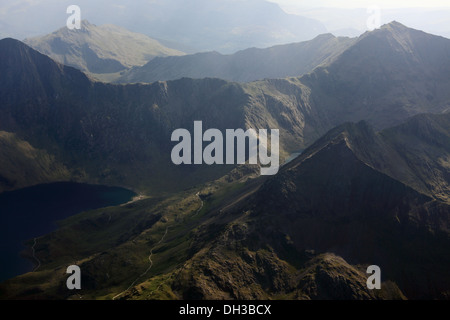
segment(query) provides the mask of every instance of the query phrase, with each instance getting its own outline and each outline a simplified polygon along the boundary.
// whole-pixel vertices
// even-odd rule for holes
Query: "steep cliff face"
[[[445,296],[449,285],[449,279],[446,271],[449,261],[445,254],[449,247],[450,206],[441,200],[436,200],[407,185],[400,180],[422,181],[422,172],[408,173],[397,171],[396,156],[401,157],[408,163],[414,147],[403,140],[397,140],[390,135],[390,144],[381,142],[387,133],[401,132],[411,125],[410,123],[375,134],[365,123],[344,125],[331,131],[285,167],[279,174],[266,182],[255,196],[253,213],[258,221],[255,229],[270,235],[278,232],[288,235],[298,250],[314,250],[320,252],[333,252],[356,264],[374,264],[382,266],[387,279],[395,281],[407,296],[418,298],[432,295]],[[425,126],[429,120],[426,116],[412,120]],[[447,157],[450,149],[441,149],[441,156]],[[396,179],[382,172],[398,173]],[[434,267],[429,261],[440,261]],[[433,136],[439,136],[439,126]],[[401,146],[395,150],[395,141]],[[433,176],[428,176],[430,181],[434,180]],[[428,135],[434,130],[427,129]],[[420,129],[416,134],[422,136]],[[414,156],[421,157],[421,153]]]
[[[420,113],[429,112],[436,113],[449,110],[450,95],[448,90],[450,81],[447,75],[450,70],[448,55],[450,44],[448,39],[427,34],[421,31],[408,28],[395,21],[372,32],[368,32],[358,38],[357,42],[340,55],[331,65],[320,68],[302,78],[302,82],[312,88],[312,99],[322,115],[328,119],[333,126],[349,121],[367,120],[378,129],[389,127],[404,121],[407,117]]]
[[[148,187],[160,181],[171,181],[162,178],[171,171],[178,172],[173,176],[188,175],[192,168],[179,169],[172,164],[170,158],[171,143],[170,138],[171,132],[177,128],[192,129],[194,119],[203,119],[205,125],[221,129],[244,127],[242,106],[248,98],[238,86],[214,79],[196,80],[185,79],[170,83],[156,83],[150,86],[112,86],[90,81],[85,75],[75,69],[58,64],[14,39],[1,40],[1,86],[2,116],[0,126],[2,130],[13,132],[36,148],[47,150],[53,154],[72,171],[85,171],[91,180],[130,186],[135,188]],[[207,179],[216,176],[215,170],[221,173],[230,168],[205,168]],[[162,189],[173,186],[169,184],[154,186]],[[198,181],[205,179],[200,173]]]
[[[109,85],[91,81],[83,74],[75,69],[58,64],[16,40],[5,39],[0,42],[2,76],[0,82],[4,90],[0,93],[2,116],[0,126],[2,130],[15,133],[34,147],[48,151],[77,176],[80,171],[91,181],[155,190],[178,190],[197,183],[217,178],[233,168],[230,166],[216,166],[196,168],[174,166],[170,158],[172,131],[178,128],[186,128],[192,132],[194,120],[202,120],[204,129],[215,128],[222,130],[244,128],[282,128],[289,139],[281,139],[281,154],[294,147],[295,137],[302,133],[302,129],[290,130],[289,125],[294,125],[295,119],[285,124],[278,123],[265,105],[258,105],[258,114],[246,108],[252,96],[240,85],[217,79],[192,80],[187,78],[169,82],[160,82],[149,85]],[[171,183],[175,178],[180,183]]]

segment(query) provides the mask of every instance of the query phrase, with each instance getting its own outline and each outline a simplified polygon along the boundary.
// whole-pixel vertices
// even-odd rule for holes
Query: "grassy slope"
[[[239,172],[233,176],[227,176],[220,180],[209,184],[202,190],[194,189],[171,196],[155,198],[149,198],[117,207],[104,208],[79,214],[61,222],[58,230],[37,240],[36,255],[41,260],[41,267],[35,272],[23,275],[2,284],[0,291],[1,297],[29,297],[29,295],[50,298],[69,298],[70,292],[65,291],[61,285],[65,276],[63,265],[78,264],[82,268],[84,289],[79,293],[87,298],[111,298],[126,289],[149,265],[148,258],[151,248],[154,248],[152,260],[154,264],[146,279],[160,273],[169,273],[186,260],[190,254],[196,227],[207,218],[203,215],[216,203],[221,203],[220,199],[240,189],[239,185],[245,182],[246,176],[240,182],[233,180],[243,178]],[[201,211],[202,203],[196,193],[201,191],[201,197],[206,198],[211,197],[210,193],[218,191],[217,197],[212,200],[206,200]],[[155,246],[167,232],[164,242]],[[225,189],[220,186],[228,185],[228,181],[235,181]]]
[[[266,178],[250,179],[255,172],[244,167],[223,178],[202,187],[166,198],[146,199],[118,207],[101,209],[80,214],[61,222],[59,230],[38,239],[36,254],[42,264],[39,270],[18,277],[0,285],[0,295],[5,298],[23,298],[112,299],[176,299],[186,298],[227,299],[233,298],[250,299],[258,298],[295,299],[325,298],[326,288],[332,283],[340,283],[337,288],[345,288],[343,280],[352,282],[357,287],[347,292],[340,289],[327,293],[329,298],[343,297],[352,298],[403,298],[395,284],[386,285],[380,296],[374,296],[363,288],[365,279],[362,268],[351,266],[341,258],[331,255],[317,256],[313,254],[297,263],[298,253],[293,253],[295,257],[281,256],[267,243],[260,243],[260,247],[251,244],[255,235],[245,240],[250,220],[249,212],[242,212],[238,209],[246,199],[257,190]],[[65,265],[77,264],[82,268],[83,289],[75,295],[65,289]],[[142,275],[149,266],[149,254],[152,249],[152,267],[146,274]],[[322,283],[323,289],[315,286]]]
[[[21,188],[35,184],[57,181],[66,181],[70,179],[72,175],[68,169],[61,163],[56,160],[55,157],[43,150],[36,149],[26,141],[22,140],[12,133],[0,131],[0,168],[2,168],[0,178],[0,192],[10,190]]]

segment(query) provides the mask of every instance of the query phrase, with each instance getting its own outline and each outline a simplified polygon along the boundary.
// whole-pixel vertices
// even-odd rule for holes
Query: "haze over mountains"
[[[447,3],[441,2],[439,7],[435,7],[429,2],[423,2],[421,6],[416,3],[400,2],[395,4],[391,1],[390,6],[386,6],[376,1],[366,5],[374,6],[378,6],[380,14],[381,25],[394,20],[399,21],[412,28],[422,30],[428,33],[434,34],[450,38],[450,26],[446,20],[450,13],[450,9]],[[303,2],[292,2],[293,5],[282,5],[281,7],[288,12],[316,19],[323,23],[330,33],[342,36],[356,36],[367,30],[367,18],[375,12],[361,4],[359,8],[340,8],[336,6],[323,7],[305,6],[302,9]],[[396,4],[399,7],[395,8]]]
[[[182,52],[164,47],[160,43],[141,34],[133,33],[122,28],[111,25],[103,25],[98,27],[84,20],[81,25],[81,30],[69,30],[64,27],[48,35],[24,40],[29,46],[59,62],[74,67],[103,81],[112,82],[127,83],[163,81],[179,79],[184,77],[195,78],[213,77],[231,81],[246,82],[269,78],[283,78],[291,76],[299,76],[309,72],[320,65],[329,63],[351,45],[357,39],[343,38],[337,38],[330,34],[323,34],[309,41],[281,45],[263,49],[251,48],[228,55],[223,55],[217,52],[204,52],[183,56]]]
[[[143,66],[134,68],[124,73],[116,82],[126,83],[163,81],[179,79],[183,77],[196,78],[215,77],[231,81],[244,82],[253,81],[268,78],[281,78],[299,76],[309,72],[319,65],[328,63],[351,45],[356,39],[344,38],[337,38],[330,34],[323,34],[312,40],[303,42],[276,46],[264,49],[253,48],[240,51],[231,55],[223,55],[217,52],[208,52],[178,57],[155,58]]]
[[[17,189],[39,183],[68,180],[124,186],[151,196],[125,205],[85,212],[63,221],[55,232],[40,237],[33,249],[40,262],[39,270],[0,283],[0,298],[72,299],[73,292],[61,288],[66,276],[64,265],[78,264],[83,270],[83,297],[101,299],[443,299],[450,296],[449,256],[450,204],[450,40],[408,28],[396,21],[354,39],[325,35],[308,42],[260,50],[251,49],[229,56],[207,53],[222,61],[245,56],[261,54],[263,59],[302,60],[292,71],[303,73],[293,77],[245,82],[262,74],[248,71],[248,80],[238,73],[229,75],[242,83],[213,78],[156,81],[150,84],[110,84],[93,81],[79,70],[58,63],[14,38],[0,40],[0,181],[0,191]],[[170,134],[177,128],[192,130],[194,120],[202,120],[204,129],[254,128],[259,129],[276,128],[280,130],[280,149],[283,159],[296,150],[305,150],[271,177],[258,177],[258,166],[174,166],[170,159]],[[382,291],[367,290],[365,268],[373,263],[382,265]],[[280,62],[279,72],[289,72]],[[153,59],[160,63],[174,58]],[[175,58],[183,61],[197,55]],[[272,73],[270,67],[259,72]],[[203,73],[211,70],[205,63]],[[153,264],[149,270],[149,253]]]
[[[446,73],[450,68],[450,62],[448,58],[449,46],[449,39],[430,35],[421,31],[408,28],[397,22],[392,22],[372,32],[368,32],[359,37],[358,41],[341,55],[329,66],[317,69],[312,73],[301,78],[303,83],[312,88],[314,100],[319,108],[324,107],[329,112],[328,106],[332,105],[333,112],[322,115],[332,121],[333,125],[339,125],[334,119],[356,121],[360,119],[366,119],[378,128],[390,126],[400,122],[408,117],[418,113],[431,112],[444,112],[449,111],[450,92],[448,90],[450,80]]]
[[[296,15],[287,14],[277,4],[266,1],[256,0],[217,0],[213,2],[206,0],[197,0],[181,1],[175,0],[153,1],[141,0],[129,1],[119,0],[114,2],[103,0],[91,1],[81,0],[76,3],[82,10],[82,18],[100,24],[112,24],[121,26],[131,31],[141,33],[158,40],[169,40],[173,44],[179,44],[175,49],[185,52],[191,48],[190,53],[215,50],[224,53],[231,53],[250,47],[265,47],[281,44],[309,40],[320,34],[327,32],[326,28],[317,20]],[[25,0],[17,0],[14,5],[6,4],[0,8],[0,16],[5,25],[5,36],[21,39],[48,33],[63,25],[68,17],[66,13],[66,8],[74,3],[64,0],[36,0],[33,5],[29,5]],[[45,19],[40,15],[45,11]],[[39,14],[35,11],[38,6]]]
[[[134,33],[122,28],[112,25],[106,25],[98,26],[91,24],[86,20],[81,21],[81,29],[69,30],[66,26],[46,36],[25,39],[24,42],[38,51],[49,56],[56,61],[66,65],[74,67],[80,70],[101,78],[105,80],[105,74],[114,74],[135,66],[142,66],[156,56],[174,56],[183,55],[184,53],[164,46],[157,41],[142,34]]]

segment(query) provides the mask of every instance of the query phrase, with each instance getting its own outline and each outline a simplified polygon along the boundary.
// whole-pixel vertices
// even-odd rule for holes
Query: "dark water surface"
[[[25,249],[23,242],[53,231],[57,227],[55,222],[84,211],[109,206],[118,205],[130,201],[136,194],[129,190],[123,188],[65,182],[60,183],[44,184],[9,192],[0,193],[0,282],[17,275],[31,271],[33,267],[32,263],[19,256],[20,251]]]

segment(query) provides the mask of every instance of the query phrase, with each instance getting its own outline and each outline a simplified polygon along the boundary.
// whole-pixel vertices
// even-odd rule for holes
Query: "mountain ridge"
[[[230,55],[223,55],[217,52],[206,52],[178,57],[156,58],[141,67],[137,67],[125,72],[116,82],[124,83],[164,81],[187,77],[193,78],[216,77],[231,81],[246,82],[269,78],[281,78],[299,76],[310,71],[317,66],[328,62],[348,47],[355,40],[348,38],[337,38],[330,34],[322,34],[309,41],[275,46],[263,49],[253,48],[242,50]]]
[[[331,130],[294,160],[281,168],[276,176],[245,179],[245,175],[234,180],[229,176],[194,190],[189,190],[168,200],[147,199],[119,208],[101,209],[70,218],[64,224],[64,228],[41,238],[37,250],[43,265],[43,270],[18,277],[0,285],[0,294],[15,298],[39,297],[72,299],[69,292],[60,292],[55,286],[64,276],[57,268],[63,261],[77,259],[85,273],[84,295],[89,298],[118,299],[390,299],[444,299],[449,296],[450,280],[447,272],[450,261],[447,254],[450,243],[450,205],[419,192],[361,160],[359,150],[373,134],[366,122],[344,124]],[[382,273],[382,290],[371,291],[366,288],[366,267],[374,264],[380,266]],[[142,222],[121,235],[113,232],[108,241],[112,246],[92,240],[115,230],[120,225],[131,225],[136,215],[142,216]],[[72,238],[85,239],[70,252],[74,257],[58,257],[59,243],[70,243]],[[149,247],[155,248],[152,258],[155,267],[128,290],[129,284],[147,267]],[[418,116],[415,121],[426,123],[426,116]],[[30,284],[30,277],[43,279]],[[386,151],[374,148],[379,156]],[[402,131],[402,126],[386,130]],[[129,275],[124,270],[137,270]]]
[[[23,42],[44,54],[59,62],[76,68],[84,72],[88,72],[95,77],[102,79],[108,79],[102,74],[115,74],[125,70],[134,66],[143,65],[156,56],[181,55],[185,53],[165,47],[155,40],[145,35],[132,32],[120,27],[109,24],[98,26],[90,23],[86,20],[82,20],[80,29],[70,30],[65,26],[52,33],[41,37],[37,37],[26,39]]]
[[[150,84],[114,85],[92,81],[78,70],[57,63],[25,45],[8,39],[0,41],[1,71],[0,82],[4,89],[1,93],[3,116],[0,120],[0,130],[13,133],[37,149],[42,149],[55,156],[57,161],[76,172],[77,177],[90,177],[91,181],[128,186],[133,189],[155,187],[154,183],[174,170],[186,180],[186,186],[197,180],[203,170],[210,173],[200,179],[216,179],[233,168],[215,166],[198,168],[171,166],[169,144],[171,131],[177,128],[191,128],[195,120],[203,120],[205,128],[213,127],[222,130],[233,128],[280,128],[280,150],[282,159],[294,151],[304,149],[330,129],[344,122],[366,120],[377,130],[398,124],[416,114],[425,112],[444,113],[450,104],[450,81],[435,82],[430,87],[425,80],[447,78],[447,61],[438,65],[427,60],[413,71],[407,70],[413,62],[411,58],[400,63],[391,46],[376,39],[380,33],[375,31],[375,36],[366,35],[338,57],[336,61],[299,78],[269,79],[242,84],[211,78],[193,80],[188,78]],[[437,43],[436,58],[444,59],[446,48],[450,48],[450,40],[420,33],[426,40],[413,38],[420,50],[429,50],[429,44]],[[419,74],[431,63],[429,72],[418,78],[410,75]],[[392,64],[397,66],[395,72],[385,69]],[[143,171],[139,174],[132,168],[137,165]],[[421,187],[431,192],[430,186]],[[385,55],[394,52],[394,58]],[[416,32],[405,29],[414,36]],[[385,56],[379,55],[377,51],[384,52]],[[373,56],[384,57],[381,61]],[[433,184],[441,188],[440,182]],[[380,73],[380,66],[386,70]]]

